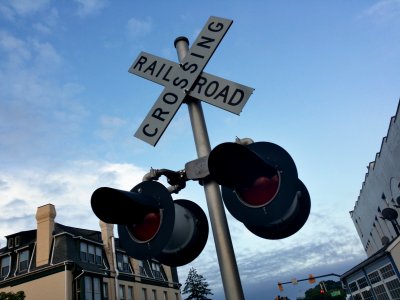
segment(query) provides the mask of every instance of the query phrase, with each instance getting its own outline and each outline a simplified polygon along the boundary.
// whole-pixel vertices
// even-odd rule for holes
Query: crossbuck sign
[[[215,17],[210,17],[187,54],[180,64],[143,52],[140,53],[130,68],[129,72],[147,79],[162,85],[165,87],[155,103],[138,129],[135,134],[136,137],[151,145],[155,146],[179,108],[183,101],[189,97],[204,101],[238,115],[255,89],[205,73],[203,70],[207,63],[231,25],[233,21],[226,19]]]

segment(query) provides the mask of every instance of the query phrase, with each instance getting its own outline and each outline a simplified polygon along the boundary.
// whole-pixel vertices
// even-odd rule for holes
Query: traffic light
[[[206,243],[209,231],[207,217],[201,208],[193,202],[183,199],[173,200],[167,188],[157,181],[145,181],[135,186],[131,191],[126,191],[103,187],[96,190],[91,196],[91,206],[96,216],[101,220],[107,223],[118,224],[118,233],[121,244],[129,256],[141,260],[153,258],[157,259],[160,263],[171,266],[182,266],[194,260],[202,251]]]
[[[278,288],[281,293],[283,291],[283,287],[282,283],[278,282]]]
[[[316,280],[314,276],[312,275],[314,274],[309,274],[308,277],[309,278],[308,281],[311,285],[312,284],[316,282]]]
[[[218,145],[210,152],[208,160],[208,167],[210,175],[221,187],[223,200],[227,209],[235,218],[243,223],[253,233],[263,238],[270,239],[280,239],[285,238],[297,232],[305,223],[309,215],[311,206],[310,197],[306,187],[298,178],[297,169],[291,156],[281,147],[275,144],[267,142],[257,142],[246,145],[228,142]]]

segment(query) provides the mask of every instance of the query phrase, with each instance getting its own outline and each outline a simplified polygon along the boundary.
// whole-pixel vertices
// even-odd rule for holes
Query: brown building
[[[100,222],[101,231],[96,231],[66,226],[55,222],[56,212],[55,208],[51,203],[38,208],[36,213],[37,229],[20,232],[7,236],[7,245],[0,250],[0,292],[11,292],[24,291],[28,300],[134,300],[181,300],[180,287],[176,268],[169,267],[161,264],[154,260],[139,261],[127,256],[126,252],[120,247],[118,238],[114,238],[113,225]]]

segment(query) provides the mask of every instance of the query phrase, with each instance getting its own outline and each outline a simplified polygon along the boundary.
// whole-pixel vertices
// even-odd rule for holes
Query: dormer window
[[[129,260],[127,255],[121,253],[117,253],[117,265],[119,270],[123,272],[130,272]]]
[[[95,250],[96,254],[95,255],[96,264],[101,265],[102,265],[102,249],[100,247],[96,247]]]
[[[13,238],[9,238],[7,242],[7,247],[10,248],[8,249],[13,248],[14,244],[14,239]]]
[[[11,258],[10,256],[5,256],[1,258],[0,265],[1,263],[0,270],[0,276],[3,278],[9,275],[10,270]]]
[[[148,277],[147,276],[147,275],[146,271],[144,267],[144,262],[141,260],[139,260],[139,269],[140,275]]]
[[[28,270],[29,260],[29,250],[23,250],[23,251],[19,253],[19,272],[27,271]]]
[[[95,249],[94,245],[90,244],[88,246],[88,262],[94,264],[95,262]]]
[[[81,242],[80,245],[80,257],[81,261],[87,261],[87,254],[88,250],[87,248],[87,244],[83,242]]]
[[[16,236],[14,240],[15,242],[15,247],[19,247],[20,245],[20,240],[21,240],[20,236]]]
[[[159,264],[154,262],[151,263],[152,271],[153,273],[155,278],[158,279],[164,280],[164,279],[161,272],[161,268]]]
[[[80,242],[80,257],[81,261],[87,262],[93,264],[102,265],[102,259],[103,261],[102,254],[102,248],[89,243],[84,242]]]

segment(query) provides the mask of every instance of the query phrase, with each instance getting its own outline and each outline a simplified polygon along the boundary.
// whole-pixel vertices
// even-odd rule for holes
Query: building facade
[[[360,239],[368,258],[364,261],[342,275],[341,279],[350,299],[358,300],[365,299],[381,299],[385,300],[400,299],[400,228],[398,222],[398,216],[400,212],[400,102],[395,115],[391,118],[387,135],[383,138],[380,150],[376,155],[375,160],[368,165],[368,169],[358,198],[353,209],[350,214]]]
[[[56,212],[55,208],[51,203],[38,208],[36,213],[37,229],[20,232],[7,236],[7,245],[0,250],[0,292],[11,292],[24,291],[27,300],[52,300],[56,299],[77,300],[181,300],[180,287],[176,268],[165,266],[154,260],[139,261],[128,256],[113,233],[113,224],[100,223],[101,232],[66,226],[55,222]]]

